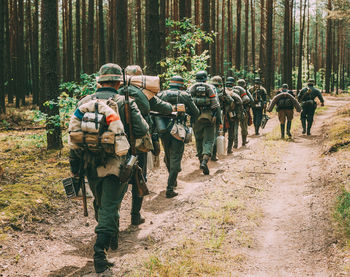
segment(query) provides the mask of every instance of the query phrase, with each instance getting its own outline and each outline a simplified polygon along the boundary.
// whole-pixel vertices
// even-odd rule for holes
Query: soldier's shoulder
[[[88,101],[92,100],[95,95],[95,92],[94,94],[88,95],[79,100],[78,104],[77,105],[78,107],[84,104],[90,102]]]

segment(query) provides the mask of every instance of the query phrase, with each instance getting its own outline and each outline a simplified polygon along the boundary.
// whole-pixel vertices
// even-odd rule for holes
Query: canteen
[[[217,146],[217,153],[220,157],[221,156],[225,154],[225,137],[223,136],[223,132],[219,132],[219,135],[216,140]]]

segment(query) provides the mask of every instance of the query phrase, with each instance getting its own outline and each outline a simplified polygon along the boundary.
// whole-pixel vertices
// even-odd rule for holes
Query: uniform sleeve
[[[166,115],[171,114],[173,110],[173,108],[171,104],[162,100],[156,96],[153,97],[153,98],[149,100],[150,107],[151,111],[159,112],[160,113]]]
[[[131,101],[130,104],[131,117],[133,130],[133,134],[135,138],[140,138],[146,135],[149,130],[149,126],[141,114],[140,110],[139,110],[135,101]]]
[[[317,91],[317,96],[322,104],[323,102],[324,104],[324,99],[321,92],[318,90]]]
[[[305,93],[306,89],[304,89],[306,88],[302,89],[299,93],[297,97],[299,102],[301,102]]]

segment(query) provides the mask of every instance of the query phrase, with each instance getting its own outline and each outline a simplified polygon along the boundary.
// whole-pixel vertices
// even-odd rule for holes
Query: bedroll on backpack
[[[69,140],[71,148],[80,148],[94,154],[106,154],[119,156],[123,156],[127,154],[130,146],[124,131],[124,127],[121,121],[116,103],[110,99],[105,104],[102,100],[92,100],[80,106],[75,112],[71,118],[69,126]],[[109,104],[113,107],[112,109]]]

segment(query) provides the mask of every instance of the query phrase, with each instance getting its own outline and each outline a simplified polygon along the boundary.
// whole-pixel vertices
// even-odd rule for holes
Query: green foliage
[[[350,238],[350,193],[346,191],[345,190],[338,198],[338,199],[336,207],[336,217],[340,223],[344,230],[346,235]]]
[[[169,34],[167,38],[166,37],[167,43],[168,57],[159,62],[160,66],[164,68],[165,72],[159,76],[165,78],[165,86],[168,86],[170,78],[176,75],[181,75],[184,79],[186,83],[190,83],[194,81],[195,72],[206,69],[209,56],[206,50],[199,54],[196,54],[196,48],[201,42],[212,43],[215,35],[214,33],[208,33],[202,30],[193,24],[190,19],[186,19],[183,21],[176,21],[167,19],[166,24]]]

